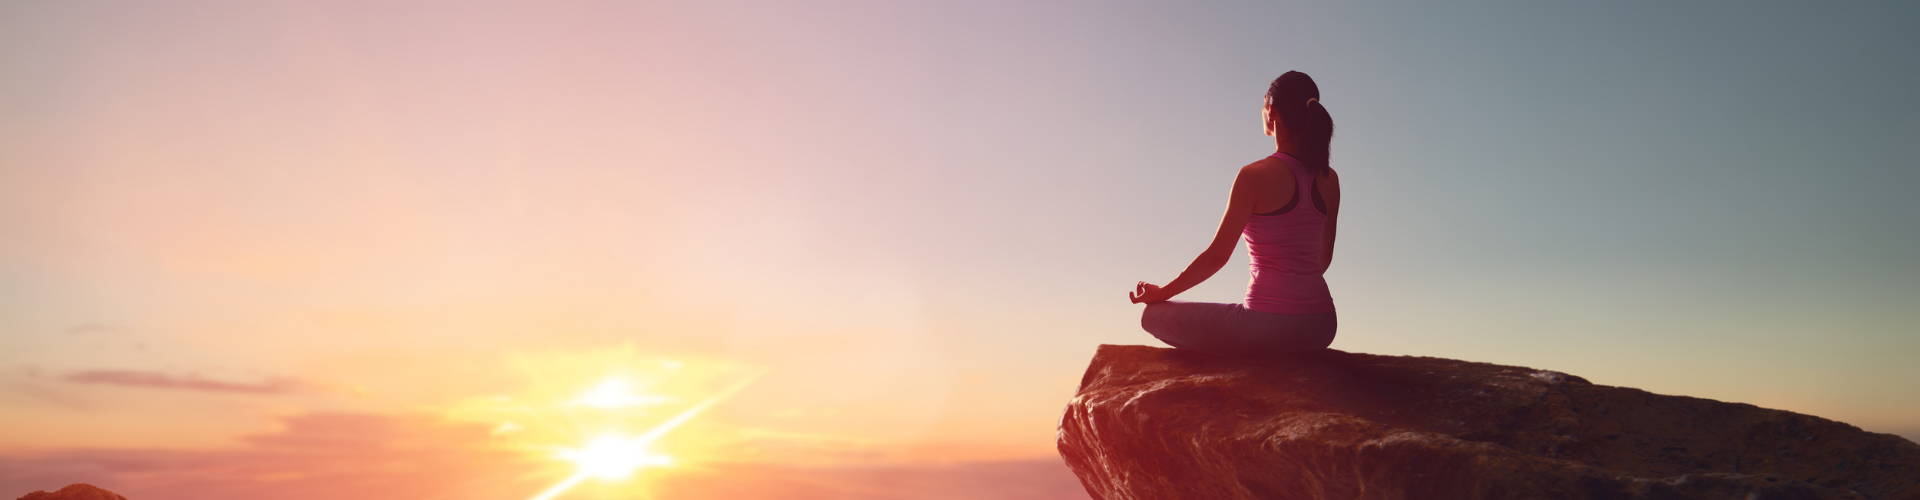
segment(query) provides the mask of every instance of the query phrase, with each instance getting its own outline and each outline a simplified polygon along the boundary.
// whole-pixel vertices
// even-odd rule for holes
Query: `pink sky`
[[[609,429],[636,431],[739,380],[750,383],[658,443],[681,464],[644,476],[663,498],[959,498],[990,486],[1004,498],[1070,498],[1082,493],[1053,451],[1055,424],[1097,344],[1153,344],[1122,297],[1135,280],[1168,278],[1205,243],[1235,166],[1271,152],[1255,109],[1267,80],[1290,68],[1315,73],[1340,124],[1335,161],[1352,193],[1330,282],[1342,311],[1340,350],[1449,357],[1568,371],[1597,382],[1806,412],[1881,431],[1918,435],[1912,265],[1913,232],[1889,231],[1912,212],[1903,170],[1874,168],[1909,143],[1894,124],[1863,135],[1822,181],[1835,203],[1786,208],[1759,193],[1799,193],[1806,177],[1763,161],[1798,164],[1797,152],[1747,148],[1806,120],[1747,118],[1757,107],[1720,85],[1747,79],[1741,56],[1622,60],[1605,18],[1555,11],[1593,24],[1542,23],[1521,9],[1429,23],[1451,13],[1275,5],[1190,10],[1116,5],[664,3],[568,4],[120,3],[72,1],[0,6],[0,105],[0,413],[0,495],[89,481],[141,500],[221,496],[523,498],[569,474],[552,452]],[[1683,52],[1769,40],[1766,30],[1698,34],[1691,26],[1635,25]],[[1664,106],[1689,133],[1650,138],[1614,121],[1619,96]],[[583,411],[573,399],[618,375],[660,402],[607,413]],[[1677,163],[1642,172],[1594,151],[1638,143]],[[1192,298],[1232,301],[1246,284],[1239,257]],[[1663,74],[1655,86],[1603,80],[1600,76]],[[625,493],[629,485],[593,483],[578,498]],[[1731,182],[1713,168],[1751,166]],[[1900,96],[1864,79],[1857,91]]]

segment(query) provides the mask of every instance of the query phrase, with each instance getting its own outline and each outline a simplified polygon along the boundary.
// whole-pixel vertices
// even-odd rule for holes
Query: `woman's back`
[[[1251,274],[1244,306],[1256,311],[1290,314],[1307,314],[1333,312],[1335,308],[1323,274],[1329,261],[1326,231],[1337,211],[1331,208],[1339,196],[1337,183],[1323,183],[1300,161],[1287,153],[1277,153],[1271,157],[1286,166],[1293,187],[1287,195],[1266,197],[1270,200],[1289,199],[1283,205],[1271,211],[1253,213],[1242,232],[1242,239],[1248,244]]]
[[[1309,351],[1328,347],[1338,331],[1338,318],[1323,274],[1331,260],[1340,210],[1339,178],[1329,166],[1333,121],[1320,101],[1318,86],[1304,73],[1289,71],[1271,82],[1260,112],[1266,134],[1274,138],[1274,155],[1241,167],[1234,180],[1226,208],[1206,249],[1164,287],[1141,280],[1128,295],[1131,302],[1148,304],[1142,313],[1141,323],[1144,330],[1172,346],[1231,356]],[[1230,260],[1239,241],[1247,241],[1252,273],[1244,302],[1228,303],[1169,300],[1212,276]]]

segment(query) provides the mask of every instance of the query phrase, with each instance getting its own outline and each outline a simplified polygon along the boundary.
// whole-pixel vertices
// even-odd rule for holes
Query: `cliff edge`
[[[1590,498],[1875,499],[1920,500],[1920,445],[1894,435],[1868,432],[1847,424],[1808,415],[1699,398],[1655,394],[1632,388],[1597,385],[1566,373],[1439,358],[1358,354],[1335,350],[1259,361],[1227,359],[1157,347],[1101,344],[1059,423],[1056,446],[1094,499]]]

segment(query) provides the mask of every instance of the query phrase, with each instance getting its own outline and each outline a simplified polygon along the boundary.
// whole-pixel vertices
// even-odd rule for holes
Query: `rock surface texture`
[[[1610,499],[1614,498],[1841,499],[1920,500],[1920,445],[1894,435],[1868,432],[1844,423],[1780,410],[1603,385],[1559,372],[1438,358],[1357,354],[1332,350],[1285,358],[1238,360],[1147,346],[1101,345],[1059,423],[1057,448],[1093,498],[1101,500],[1233,499]]]
[[[73,483],[54,492],[38,491],[21,496],[18,500],[127,500],[122,496],[86,483]]]

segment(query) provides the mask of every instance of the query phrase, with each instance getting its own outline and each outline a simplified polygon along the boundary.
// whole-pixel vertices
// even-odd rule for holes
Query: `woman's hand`
[[[1129,294],[1129,300],[1133,303],[1145,303],[1150,304],[1164,301],[1169,299],[1163,288],[1157,285],[1142,281],[1137,283],[1135,290]]]

